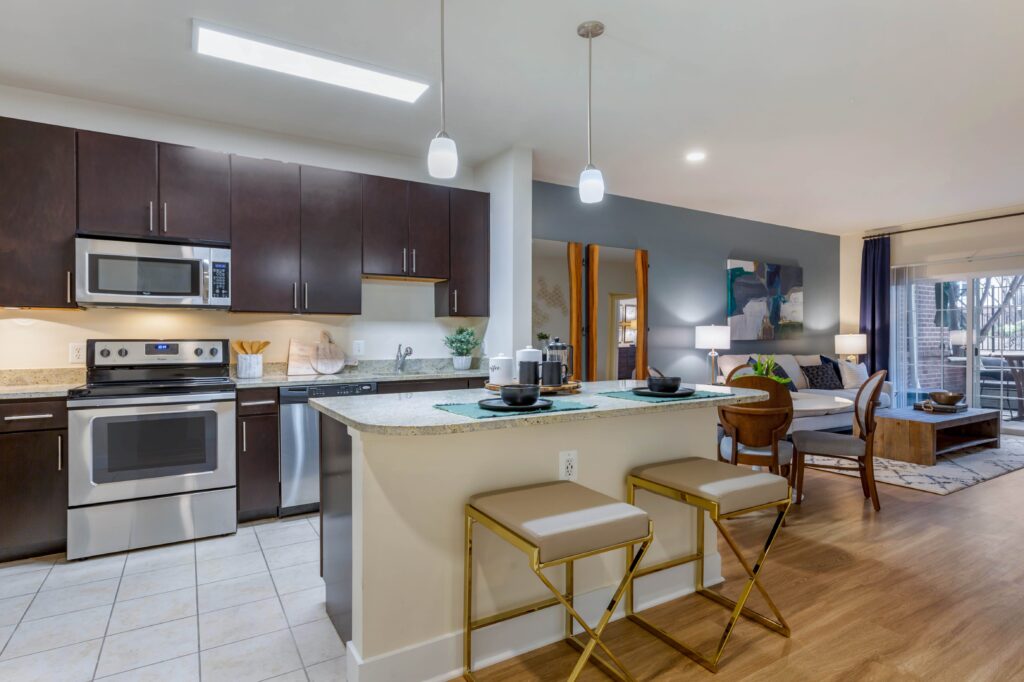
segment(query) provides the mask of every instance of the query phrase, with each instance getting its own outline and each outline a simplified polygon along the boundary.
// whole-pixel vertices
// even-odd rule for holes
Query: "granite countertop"
[[[403,373],[387,372],[345,372],[334,375],[300,375],[266,374],[259,378],[251,379],[235,378],[236,385],[239,390],[254,388],[262,388],[298,385],[377,382],[382,382],[481,378],[488,378],[488,372],[482,368],[461,371],[423,372],[412,371]]]
[[[0,400],[22,400],[42,398],[66,398],[69,390],[83,384],[81,382],[70,384],[37,384],[15,385],[0,385]]]
[[[700,390],[723,391],[722,397],[658,403],[636,401],[599,395],[603,392],[632,389],[645,383],[632,381],[585,382],[582,392],[569,396],[559,396],[560,400],[582,402],[595,405],[595,409],[520,415],[480,419],[461,416],[434,408],[435,404],[475,402],[495,395],[483,389],[312,399],[309,404],[322,413],[362,432],[390,435],[434,435],[509,428],[612,417],[688,410],[759,401],[767,397],[764,392],[733,387],[728,394],[723,387],[699,386]]]

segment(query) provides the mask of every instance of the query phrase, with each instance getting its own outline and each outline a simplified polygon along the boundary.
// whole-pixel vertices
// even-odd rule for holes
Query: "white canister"
[[[237,354],[237,374],[238,378],[260,378],[263,374],[263,358],[262,354]]]
[[[543,354],[541,350],[528,345],[528,346],[515,352],[515,359],[514,370],[518,379],[518,371],[519,363],[523,361],[530,361],[539,363],[543,361]]]
[[[489,358],[488,366],[489,370],[489,383],[495,385],[505,385],[515,383],[516,368],[516,363],[514,359],[500,354],[497,357]]]

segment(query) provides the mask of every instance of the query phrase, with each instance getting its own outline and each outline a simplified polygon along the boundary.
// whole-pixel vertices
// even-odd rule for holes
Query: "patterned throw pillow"
[[[821,365],[803,366],[802,370],[807,379],[811,389],[830,390],[841,390],[843,386],[835,372],[829,364],[822,364]]]
[[[838,381],[842,384],[842,376],[839,365],[838,361],[830,357],[824,355],[820,355],[821,361],[822,364],[830,366],[833,369]]]

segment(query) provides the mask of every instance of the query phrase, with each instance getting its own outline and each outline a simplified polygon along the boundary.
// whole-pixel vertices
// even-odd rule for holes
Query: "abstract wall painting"
[[[803,333],[803,275],[801,267],[730,259],[727,263],[727,313],[732,340],[773,340],[795,338]]]

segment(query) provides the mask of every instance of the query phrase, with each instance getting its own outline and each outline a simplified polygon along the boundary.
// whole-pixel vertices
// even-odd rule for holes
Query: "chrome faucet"
[[[404,371],[405,360],[409,356],[413,354],[413,348],[406,346],[403,352],[402,344],[399,344],[396,355],[394,370],[396,372],[400,372]]]

